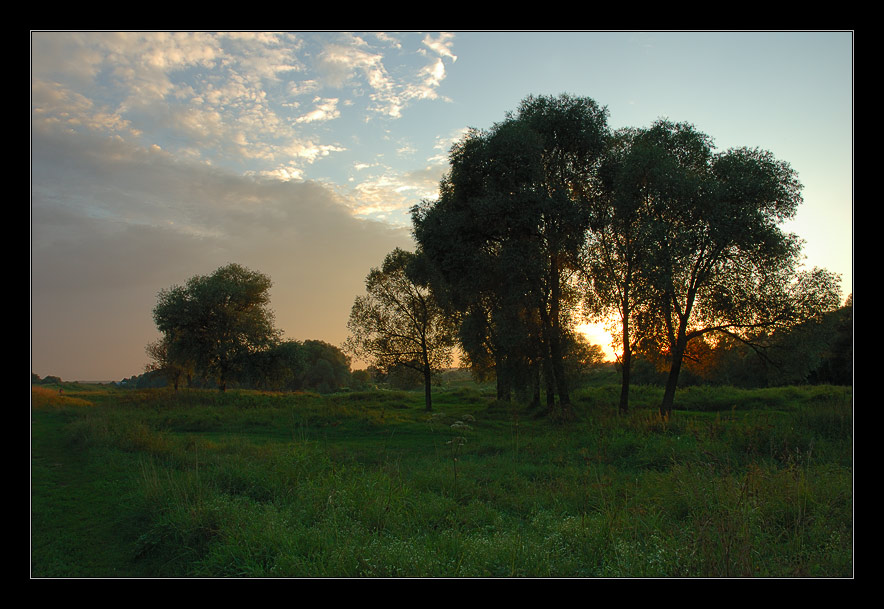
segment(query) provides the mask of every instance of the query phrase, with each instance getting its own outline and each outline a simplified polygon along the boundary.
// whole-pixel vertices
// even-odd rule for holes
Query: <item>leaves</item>
[[[160,292],[154,312],[154,318],[158,328],[163,334],[169,356],[181,366],[192,366],[202,373],[216,378],[222,391],[240,360],[246,355],[270,347],[278,338],[278,332],[274,327],[274,318],[269,306],[269,290],[272,284],[269,277],[236,264],[231,264],[216,270],[212,275],[191,277],[184,287],[176,286]]]
[[[428,384],[430,375],[449,364],[455,341],[455,330],[432,292],[421,277],[420,259],[418,255],[397,248],[386,257],[381,268],[372,269],[366,279],[366,294],[355,299],[348,323],[351,335],[346,342],[346,348],[357,356],[369,359],[385,372],[400,365],[422,372]],[[430,407],[429,387],[427,385],[427,407]]]

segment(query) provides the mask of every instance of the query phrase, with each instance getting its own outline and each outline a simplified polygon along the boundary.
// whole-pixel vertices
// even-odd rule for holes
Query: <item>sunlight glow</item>
[[[590,343],[599,345],[602,349],[607,361],[616,361],[617,356],[612,344],[612,337],[606,328],[604,323],[583,323],[576,326],[577,331],[583,334]]]

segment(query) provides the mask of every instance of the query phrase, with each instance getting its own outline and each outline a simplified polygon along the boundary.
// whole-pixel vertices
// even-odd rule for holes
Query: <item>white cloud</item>
[[[327,121],[340,117],[340,112],[337,107],[338,102],[338,98],[320,98],[318,97],[313,100],[316,108],[312,111],[295,119],[299,123],[305,123]]]
[[[334,88],[339,88],[361,75],[365,78],[371,87],[383,89],[389,87],[389,80],[383,65],[383,56],[379,53],[374,53],[366,49],[366,43],[361,39],[350,34],[341,36],[339,41],[324,45],[319,58],[319,65],[325,85]]]
[[[438,184],[446,168],[436,165],[401,173],[388,169],[377,175],[369,176],[355,183],[347,196],[354,213],[359,217],[384,221],[402,227],[409,226],[410,222],[408,211],[418,200],[433,198],[437,195]]]
[[[94,102],[78,92],[69,89],[59,83],[34,80],[32,87],[32,123],[38,127],[56,124],[72,129],[85,128],[89,130],[111,133],[127,132],[131,134],[139,133],[121,114],[106,107],[99,107]]]
[[[447,32],[440,32],[435,39],[430,33],[423,39],[423,44],[435,52],[441,57],[447,57],[456,62],[457,56],[453,53],[452,48],[455,34]]]

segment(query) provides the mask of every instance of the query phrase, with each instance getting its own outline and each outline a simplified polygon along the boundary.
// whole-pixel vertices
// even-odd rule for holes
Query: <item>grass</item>
[[[561,426],[536,417],[520,405],[495,402],[492,393],[466,384],[437,391],[432,415],[424,412],[422,392],[359,391],[328,396],[247,392],[72,390],[32,393],[32,489],[31,574],[40,577],[853,577],[852,398],[850,388],[818,387],[744,391],[727,388],[691,388],[679,394],[676,414],[665,424],[656,415],[658,389],[638,387],[631,414],[617,415],[617,392],[607,387],[584,388],[574,395],[579,421]]]

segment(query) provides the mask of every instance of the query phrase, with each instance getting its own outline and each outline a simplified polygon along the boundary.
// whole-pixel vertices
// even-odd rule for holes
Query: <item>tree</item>
[[[587,307],[593,317],[619,319],[619,327],[613,328],[613,335],[620,345],[621,392],[619,406],[620,412],[627,412],[633,354],[642,336],[641,332],[654,292],[645,272],[649,253],[656,246],[653,233],[647,230],[651,202],[660,195],[660,170],[665,171],[665,164],[658,161],[659,150],[648,144],[645,132],[637,129],[622,129],[612,137],[599,170],[598,187],[590,201],[590,228],[584,255],[583,270],[589,289]]]
[[[801,186],[793,169],[764,150],[741,148],[713,154],[710,138],[690,125],[659,121],[643,134],[644,145],[654,148],[654,187],[644,227],[655,244],[642,268],[656,295],[650,315],[644,318],[646,347],[661,350],[669,357],[670,369],[660,411],[665,418],[671,414],[678,377],[690,341],[703,337],[714,341],[715,335],[727,335],[749,344],[759,332],[785,331],[838,306],[840,278],[824,269],[801,270],[801,239],[780,229],[780,223],[794,216],[801,201]]]
[[[293,340],[276,341],[266,348],[249,352],[238,363],[240,382],[251,388],[279,391],[289,391],[301,388],[306,368],[304,347],[299,341]]]
[[[811,378],[812,382],[851,385],[853,381],[853,295],[850,294],[842,307],[828,316],[827,322],[832,328],[833,338],[823,355],[823,360],[818,369],[812,373]]]
[[[173,340],[170,335],[165,335],[161,338],[148,344],[145,349],[150,361],[145,367],[145,373],[157,373],[164,377],[173,384],[174,390],[178,391],[181,380],[186,377],[189,381],[192,374],[192,361],[184,354],[177,351],[182,343]]]
[[[277,341],[278,334],[273,325],[273,315],[269,308],[269,290],[272,284],[269,277],[236,264],[231,264],[220,268],[208,276],[194,276],[183,286],[176,286],[160,292],[153,312],[156,325],[162,334],[168,352],[176,363],[192,362],[196,370],[206,376],[211,376],[217,383],[219,390],[224,391],[246,355],[269,347]]]
[[[300,386],[324,393],[332,392],[349,384],[350,380],[350,360],[342,350],[335,346],[320,340],[305,340],[302,347],[305,367]]]
[[[432,410],[431,388],[432,376],[450,362],[452,349],[455,343],[454,329],[438,304],[432,292],[419,275],[418,255],[397,248],[387,255],[381,268],[373,268],[366,278],[366,294],[356,298],[347,324],[351,334],[346,343],[346,348],[357,356],[368,358],[386,373],[400,365],[421,372],[424,381],[426,410]]]
[[[606,111],[589,98],[563,97],[527,97],[516,112],[486,132],[472,130],[450,151],[450,172],[442,179],[438,201],[423,203],[412,210],[415,238],[433,268],[433,285],[443,302],[461,316],[461,342],[472,363],[493,363],[498,381],[498,396],[507,396],[518,371],[542,369],[547,385],[548,406],[555,407],[554,394],[559,394],[559,416],[571,417],[569,388],[563,365],[564,341],[570,319],[569,305],[575,302],[571,283],[588,221],[586,202],[592,189],[597,163],[607,138]]]

